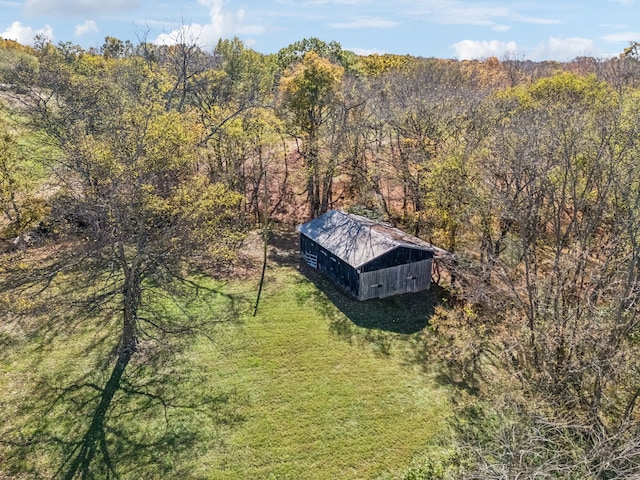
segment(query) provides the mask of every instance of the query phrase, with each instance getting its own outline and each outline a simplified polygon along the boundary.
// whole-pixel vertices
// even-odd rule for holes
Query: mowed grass
[[[315,284],[291,268],[281,268],[267,279],[266,294],[255,317],[248,317],[241,328],[226,332],[233,347],[213,355],[209,346],[201,344],[191,360],[209,371],[212,386],[218,386],[244,400],[238,407],[237,413],[242,419],[226,436],[223,448],[211,450],[199,459],[197,471],[207,478],[349,479],[378,478],[396,478],[413,463],[434,452],[434,444],[447,437],[447,418],[450,413],[445,392],[438,388],[420,364],[415,362],[415,336],[381,331],[374,335],[368,329],[354,325],[345,330],[344,323],[350,321]],[[353,308],[367,309],[371,306],[352,301],[340,292],[333,292]],[[385,314],[377,310],[371,310],[371,315]],[[385,301],[397,306],[398,299]]]
[[[207,316],[231,300],[242,311],[240,321],[219,324],[208,337],[198,336],[169,357],[161,368],[165,393],[173,398],[166,410],[152,403],[115,404],[109,426],[145,443],[145,439],[163,438],[156,451],[148,445],[138,453],[120,443],[112,457],[121,478],[168,478],[175,476],[206,479],[398,479],[410,467],[445,451],[450,440],[448,422],[451,412],[446,387],[436,385],[421,354],[420,329],[393,328],[399,322],[408,321],[406,307],[417,325],[425,326],[433,293],[362,303],[351,300],[317,276],[309,278],[293,266],[272,266],[256,317],[250,314],[258,284],[255,280],[211,284],[225,295],[205,297],[202,302],[221,302],[215,308],[194,304],[189,307]],[[39,410],[14,404],[29,401],[42,385],[62,386],[78,378],[101,383],[108,377],[108,369],[100,364],[109,353],[109,327],[98,331],[96,322],[91,328],[77,328],[57,334],[37,331],[4,334],[5,357],[0,370],[0,404],[12,414],[0,424],[0,432],[32,432]],[[36,471],[49,475],[57,469],[56,448],[36,448],[21,456],[0,446],[0,472],[10,478]],[[40,430],[64,437],[64,429],[84,430],[77,426],[89,420],[76,414],[72,419],[61,408],[46,413],[52,416]],[[154,376],[147,368],[138,375]],[[167,440],[167,431],[174,435],[173,443]]]

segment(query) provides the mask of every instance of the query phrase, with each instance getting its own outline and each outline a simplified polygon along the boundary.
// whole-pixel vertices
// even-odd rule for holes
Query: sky
[[[385,53],[426,57],[468,59],[483,59],[488,57],[567,61],[582,56],[607,58],[619,55],[632,41],[640,41],[640,0],[493,0],[147,0],[0,0],[0,37],[31,45],[36,34],[46,35],[53,43],[70,42],[86,49],[101,46],[108,35],[137,44],[141,41],[169,44],[187,40],[196,42],[210,51],[220,38],[239,38],[249,47],[266,55],[305,38],[316,37],[327,42],[338,41],[343,48],[361,55]]]

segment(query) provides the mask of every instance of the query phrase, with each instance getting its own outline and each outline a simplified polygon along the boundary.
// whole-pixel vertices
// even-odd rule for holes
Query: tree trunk
[[[137,313],[141,300],[140,276],[135,272],[130,272],[129,278],[126,279],[123,295],[123,301],[124,305],[123,314],[123,327],[120,345],[120,355],[133,355],[137,348]]]
[[[114,471],[107,448],[104,427],[106,415],[113,399],[120,386],[120,382],[126,368],[133,354],[132,349],[124,349],[120,353],[110,377],[105,386],[98,405],[94,412],[91,423],[81,442],[71,456],[72,461],[64,476],[65,480],[71,480],[79,474],[82,479],[94,478],[94,474],[91,470],[91,464],[98,450],[102,451],[106,466],[109,470]]]
[[[321,209],[320,188],[320,181],[319,150],[316,136],[314,132],[310,132],[308,139],[308,150],[304,157],[307,169],[307,185],[310,214],[311,218],[316,218],[319,214]]]
[[[141,300],[140,276],[135,268],[136,260],[134,260],[133,265],[130,269],[124,263],[125,277],[123,292],[123,322],[117,360],[110,377],[105,386],[88,428],[81,441],[69,458],[71,462],[64,479],[71,480],[79,474],[81,479],[92,478],[96,475],[91,470],[91,464],[98,450],[102,453],[106,467],[114,473],[114,468],[111,462],[107,447],[104,428],[106,416],[116,392],[119,390],[122,377],[127,366],[137,349],[137,313]],[[124,256],[124,249],[121,245],[120,254]]]

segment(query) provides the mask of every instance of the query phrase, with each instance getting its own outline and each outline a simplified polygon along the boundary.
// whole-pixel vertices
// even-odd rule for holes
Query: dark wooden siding
[[[345,262],[320,246],[318,246],[319,250],[318,261],[318,269],[324,272],[340,286],[353,295],[357,297],[359,293],[359,277],[357,271]]]
[[[428,250],[423,250],[415,248],[402,247],[398,247],[370,261],[359,268],[359,272],[369,272],[377,270],[389,268],[400,265],[417,262],[433,258],[433,252]]]
[[[300,250],[302,254],[311,254],[317,256],[319,247],[317,243],[306,236],[300,233]]]
[[[322,271],[341,287],[349,293],[358,298],[359,292],[359,276],[357,271],[348,264],[301,233],[300,238],[300,246],[302,255],[309,254],[317,256],[317,269]]]
[[[385,297],[390,295],[420,291],[430,287],[433,252],[429,251],[404,247],[399,247],[376,258],[356,269],[305,235],[300,233],[300,245],[301,253],[309,264],[309,255],[315,257],[314,267],[323,272],[344,290],[360,300]]]
[[[361,273],[360,278],[360,293],[357,297],[361,300],[386,297],[397,294],[421,291],[429,288],[431,280],[432,258],[420,261],[397,266]]]

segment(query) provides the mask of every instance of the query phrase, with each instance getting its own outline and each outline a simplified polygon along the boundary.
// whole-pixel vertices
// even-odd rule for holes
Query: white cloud
[[[568,61],[581,56],[596,56],[596,46],[594,41],[590,39],[577,37],[564,38],[552,37],[546,42],[540,44],[529,52],[528,57],[534,60],[545,60]]]
[[[367,56],[376,54],[379,55],[383,55],[387,53],[386,51],[375,49],[371,49],[351,48],[350,48],[345,49],[354,53],[359,56]]]
[[[0,37],[7,39],[14,40],[25,45],[33,45],[35,36],[37,35],[41,35],[47,38],[51,41],[54,39],[53,30],[51,26],[47,24],[41,29],[35,29],[31,27],[23,25],[18,21],[14,21],[9,28],[0,34]]]
[[[153,43],[160,44],[195,43],[203,47],[215,45],[220,38],[228,38],[237,35],[258,35],[264,32],[264,27],[257,25],[244,25],[245,13],[244,9],[240,9],[233,11],[223,8],[226,0],[198,0],[198,3],[208,8],[210,20],[208,24],[203,25],[195,23],[181,26],[168,33],[160,34]]]
[[[75,30],[75,36],[78,37],[88,33],[96,33],[100,31],[95,21],[91,20],[87,20],[82,24],[76,25]]]
[[[619,3],[625,6],[631,6],[635,4],[635,0],[610,0],[610,2],[617,3]]]
[[[421,2],[411,0],[412,4],[403,15],[414,18],[421,18],[426,22],[444,25],[470,25],[491,28],[496,31],[504,31],[508,28],[507,24],[515,22],[523,24],[546,25],[552,25],[561,24],[560,20],[553,18],[546,18],[528,15],[516,10],[506,2],[496,2],[492,5],[485,3],[478,4],[470,1],[444,0],[425,0]]]
[[[222,37],[226,24],[230,23],[228,19],[228,15],[223,10],[223,6],[224,0],[198,0],[198,3],[209,8],[209,14],[211,19],[210,30],[219,37]]]
[[[457,57],[462,60],[487,58],[493,56],[500,58],[515,52],[524,52],[526,58],[536,61],[552,60],[557,61],[569,61],[581,56],[596,56],[596,46],[594,40],[576,37],[566,38],[552,37],[545,42],[539,44],[533,48],[526,51],[521,48],[514,42],[504,42],[495,40],[483,41],[463,40],[452,45]]]
[[[620,32],[618,33],[608,34],[603,36],[602,39],[608,42],[628,42],[635,41],[640,39],[640,32]]]
[[[624,24],[616,24],[610,23],[608,24],[600,24],[599,26],[604,28],[608,28],[621,30],[625,30],[629,28],[629,26]]]
[[[461,60],[478,59],[482,59],[494,56],[497,57],[502,57],[506,54],[516,52],[518,49],[516,42],[504,42],[495,40],[487,41],[482,41],[464,40],[454,44],[451,46],[455,51],[457,57]]]
[[[329,5],[333,4],[342,5],[356,5],[366,3],[370,3],[370,0],[277,0],[276,3],[300,7],[319,5]]]
[[[488,8],[483,7],[457,6],[453,6],[435,12],[434,18],[437,23],[463,25],[469,25],[490,26],[495,24],[494,18],[498,18],[502,19],[509,18],[511,11],[507,8],[502,7]]]
[[[551,18],[543,18],[537,17],[525,16],[518,14],[513,14],[512,17],[513,20],[523,23],[526,23],[538,25],[555,25],[563,23],[560,20]]]
[[[214,44],[218,40],[213,40],[210,42],[206,39],[204,34],[206,26],[198,24],[191,24],[179,27],[168,33],[161,34],[152,42],[161,45],[171,45],[183,43],[186,44],[197,44],[203,46],[209,43]]]
[[[130,11],[135,9],[140,5],[140,0],[25,0],[23,8],[26,14],[31,15],[36,15],[53,14],[62,16],[73,15],[93,15],[99,13],[112,13],[120,11]]]
[[[361,17],[350,21],[330,23],[329,26],[336,29],[351,29],[374,28],[388,28],[397,26],[399,24],[396,22],[384,19],[371,17]]]

